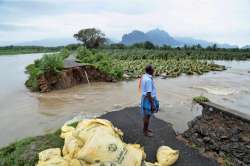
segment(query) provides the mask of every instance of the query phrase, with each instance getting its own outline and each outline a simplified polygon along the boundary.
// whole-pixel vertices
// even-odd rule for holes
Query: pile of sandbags
[[[143,165],[150,166],[167,166],[173,164],[178,158],[179,152],[175,151],[168,147],[162,147],[158,149],[157,155],[157,159],[159,163],[152,164],[152,163],[145,162],[146,155],[143,149],[140,145],[136,144],[127,144],[122,141],[122,137],[123,135],[122,131],[114,127],[110,121],[102,119],[87,119],[79,122],[76,128],[66,125],[61,128],[61,136],[64,140],[64,146],[62,151],[58,148],[52,149],[48,149],[39,153],[39,160],[37,166],[139,166]]]

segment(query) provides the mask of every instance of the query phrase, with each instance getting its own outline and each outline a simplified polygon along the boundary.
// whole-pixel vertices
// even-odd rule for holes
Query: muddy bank
[[[72,87],[79,84],[104,81],[102,82],[110,82],[115,81],[112,77],[99,70],[94,66],[90,65],[79,65],[77,66],[73,66],[65,67],[60,73],[54,74],[50,73],[46,73],[42,75],[38,78],[38,84],[40,93],[41,92],[48,92],[53,90],[64,89]]]
[[[250,121],[247,115],[243,115],[215,104],[211,103],[203,104],[203,108],[202,115],[196,118],[188,124],[189,128],[183,135],[186,139],[200,148],[206,153],[212,152],[214,157],[219,158],[226,158],[234,165],[244,165],[242,166],[250,165]]]

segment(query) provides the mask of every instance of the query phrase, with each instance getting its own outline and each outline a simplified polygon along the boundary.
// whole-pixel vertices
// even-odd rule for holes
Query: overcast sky
[[[190,37],[223,43],[237,44],[241,46],[243,45],[250,44],[250,0],[0,0],[0,45],[4,45],[13,43],[50,38],[69,38],[81,28],[94,27],[101,29],[110,38],[119,41],[124,33],[127,33],[135,29],[146,31],[155,28],[163,29],[173,36],[186,37]]]

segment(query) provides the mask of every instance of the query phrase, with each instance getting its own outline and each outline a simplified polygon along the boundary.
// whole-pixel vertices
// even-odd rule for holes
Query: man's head
[[[150,64],[146,66],[145,71],[147,74],[152,75],[154,74],[154,69],[152,65]]]

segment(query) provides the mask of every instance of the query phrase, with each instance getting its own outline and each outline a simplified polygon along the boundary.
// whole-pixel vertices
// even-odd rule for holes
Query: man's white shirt
[[[141,82],[141,87],[142,95],[146,96],[148,92],[151,92],[151,96],[153,97],[157,97],[155,96],[157,95],[156,90],[153,79],[152,80],[152,76],[146,73],[146,74],[143,75]]]

